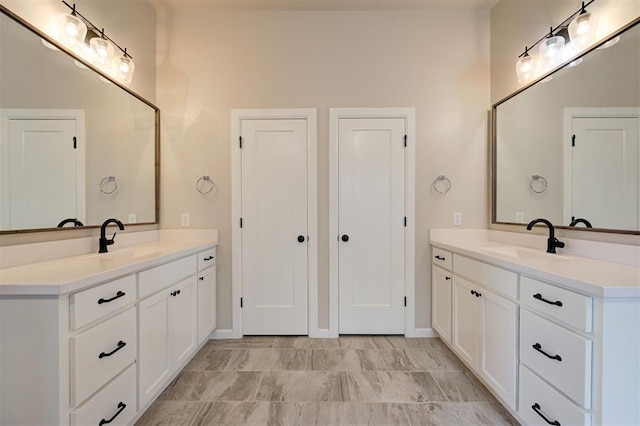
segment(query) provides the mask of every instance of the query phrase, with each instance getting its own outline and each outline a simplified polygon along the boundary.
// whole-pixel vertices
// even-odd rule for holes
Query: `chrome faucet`
[[[114,233],[112,239],[107,239],[105,233],[106,235],[106,227],[111,223],[116,224],[122,232],[125,228],[120,220],[113,218],[109,219],[105,220],[101,226],[100,232],[99,247],[99,253],[108,253],[107,246],[114,244],[114,241],[116,233]]]
[[[539,223],[543,223],[545,225],[549,228],[549,236],[547,242],[547,248],[546,253],[556,253],[556,247],[561,248],[565,247],[565,243],[561,242],[556,238],[554,233],[555,231],[554,227],[551,222],[545,219],[539,218],[531,221],[527,226],[527,230],[531,230],[535,224]]]
[[[591,223],[587,220],[583,218],[574,218],[570,224],[569,226],[571,227],[575,227],[578,223],[582,223],[588,228],[592,228],[592,227]]]

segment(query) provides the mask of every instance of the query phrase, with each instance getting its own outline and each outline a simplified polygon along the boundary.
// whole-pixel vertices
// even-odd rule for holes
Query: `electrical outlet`
[[[134,213],[129,213],[128,216],[128,223],[131,224],[137,223],[137,215]]]
[[[454,212],[453,215],[453,224],[454,226],[458,226],[462,225],[462,213],[460,212]]]
[[[524,213],[522,212],[516,212],[515,215],[515,219],[516,223],[524,223]]]
[[[184,214],[181,214],[181,226],[184,227],[189,227],[190,225],[190,214],[186,213],[182,213]]]

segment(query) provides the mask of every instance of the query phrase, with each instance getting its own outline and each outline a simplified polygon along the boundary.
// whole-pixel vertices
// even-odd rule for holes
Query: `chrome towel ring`
[[[204,175],[197,180],[196,187],[197,191],[203,195],[211,193],[215,190],[217,191],[217,187],[213,181],[208,175]]]
[[[100,191],[105,194],[113,194],[118,188],[118,183],[115,177],[116,176],[108,176],[104,178],[100,181],[99,187]]]
[[[538,194],[542,193],[546,191],[548,185],[547,181],[543,176],[537,175],[532,175],[529,184],[531,191]]]
[[[433,181],[432,185],[435,191],[441,194],[446,194],[451,188],[451,181],[444,175],[438,175],[436,179]]]

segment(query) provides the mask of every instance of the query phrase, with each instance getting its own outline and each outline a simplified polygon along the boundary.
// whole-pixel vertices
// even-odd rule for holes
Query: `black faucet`
[[[545,219],[539,218],[531,221],[527,226],[527,230],[531,230],[536,223],[542,223],[546,225],[549,229],[549,237],[547,243],[547,248],[546,253],[556,253],[556,247],[563,248],[565,244],[557,239],[554,234],[555,230],[551,222]]]
[[[107,239],[105,235],[106,233],[106,227],[111,223],[115,223],[119,228],[122,232],[125,228],[120,220],[113,218],[105,220],[101,226],[99,244],[99,253],[108,253],[107,246],[114,244],[116,232],[111,239]]]
[[[569,226],[571,227],[575,227],[578,223],[582,223],[588,228],[592,228],[592,227],[591,223],[587,220],[583,218],[576,218],[574,219],[573,219]]]
[[[59,228],[60,228],[69,223],[73,223],[74,225],[74,227],[82,227],[84,226],[82,222],[76,218],[69,218],[60,222],[57,226]]]

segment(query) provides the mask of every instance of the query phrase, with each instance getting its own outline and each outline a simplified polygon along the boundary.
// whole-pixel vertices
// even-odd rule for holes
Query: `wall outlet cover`
[[[128,216],[128,223],[131,224],[137,223],[137,215],[134,213],[129,213]]]
[[[524,213],[522,212],[516,212],[515,215],[515,222],[518,223],[524,223]]]
[[[454,212],[453,215],[453,225],[456,226],[461,226],[462,224],[462,213],[460,212]]]
[[[190,214],[186,213],[182,213],[184,214],[181,214],[181,226],[184,227],[189,227],[190,225]]]

